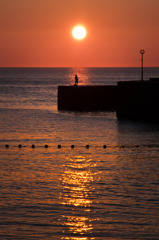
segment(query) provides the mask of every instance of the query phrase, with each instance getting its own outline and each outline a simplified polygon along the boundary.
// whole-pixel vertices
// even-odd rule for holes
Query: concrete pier
[[[58,109],[60,110],[81,111],[115,111],[116,107],[117,86],[111,86],[107,85],[107,86],[102,85],[98,86],[83,86],[79,85],[81,86],[58,86]]]
[[[144,81],[118,82],[117,87],[117,103],[116,110],[118,119],[128,119],[133,120],[146,121],[159,122],[159,81],[156,80],[158,79],[150,79],[150,81]]]
[[[157,122],[159,123],[159,78],[153,78],[148,81],[127,81],[119,82],[115,85],[86,86],[58,86],[58,110],[77,111],[116,111],[117,117],[119,119],[125,119],[141,121]]]

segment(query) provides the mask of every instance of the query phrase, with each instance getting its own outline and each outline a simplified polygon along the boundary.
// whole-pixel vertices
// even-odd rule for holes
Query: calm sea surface
[[[140,80],[140,68],[0,68],[0,239],[25,239],[89,240],[139,239],[137,240],[159,239],[159,125],[139,122],[123,121],[117,120],[115,112],[82,113],[72,112],[57,111],[57,85],[74,85],[74,75],[79,74],[79,84],[104,84],[114,84],[118,81],[127,80]],[[159,68],[144,68],[144,79],[147,80],[151,77],[159,77]]]

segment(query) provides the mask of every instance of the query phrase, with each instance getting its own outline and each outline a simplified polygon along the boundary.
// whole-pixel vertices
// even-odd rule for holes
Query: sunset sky
[[[144,60],[144,65],[151,67],[159,67],[159,0],[0,0],[0,67],[133,67],[140,66],[141,57],[139,52],[141,48],[145,49]],[[80,41],[72,37],[72,32],[73,27],[79,24],[85,26],[87,33],[86,37]]]

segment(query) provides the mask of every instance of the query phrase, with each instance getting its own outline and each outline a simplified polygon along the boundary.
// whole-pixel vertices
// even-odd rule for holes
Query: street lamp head
[[[144,48],[143,50],[142,48],[140,51],[141,54],[144,54],[145,52]]]

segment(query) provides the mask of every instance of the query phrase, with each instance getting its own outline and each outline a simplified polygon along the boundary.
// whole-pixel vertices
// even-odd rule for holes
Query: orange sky
[[[140,56],[139,49],[144,48],[146,52],[144,56],[144,66],[159,66],[159,0],[0,0],[0,67],[24,67],[111,67],[127,67],[140,66]],[[87,29],[87,37],[83,40],[75,40],[72,36],[72,28],[79,23],[84,25]]]

